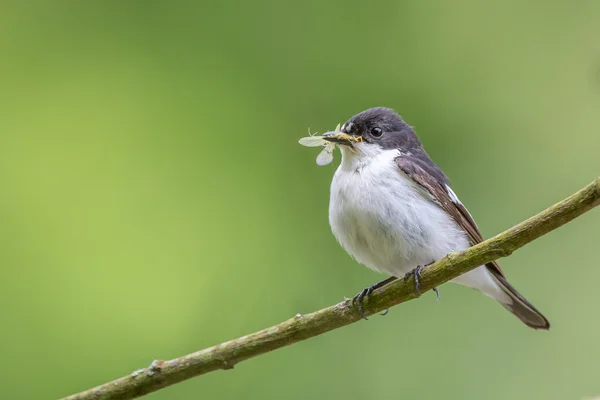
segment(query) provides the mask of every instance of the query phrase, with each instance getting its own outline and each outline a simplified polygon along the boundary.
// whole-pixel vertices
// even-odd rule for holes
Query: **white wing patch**
[[[445,185],[445,187],[452,201],[456,204],[462,204],[456,195],[451,188],[447,185]]]
[[[464,210],[468,213],[470,218],[474,221],[473,217],[472,216],[468,210],[462,203],[457,196],[453,191],[448,185],[445,185],[446,190],[448,193],[453,203],[454,203],[463,207]]]

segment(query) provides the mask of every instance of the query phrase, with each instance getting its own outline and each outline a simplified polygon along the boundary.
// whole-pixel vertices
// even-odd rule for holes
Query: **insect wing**
[[[320,136],[310,136],[308,137],[304,137],[299,140],[299,144],[300,144],[307,147],[314,147],[323,146],[327,144],[327,142]]]
[[[328,165],[332,162],[334,157],[333,154],[335,148],[335,144],[333,143],[328,143],[325,147],[317,157],[316,161],[317,165],[322,166]]]

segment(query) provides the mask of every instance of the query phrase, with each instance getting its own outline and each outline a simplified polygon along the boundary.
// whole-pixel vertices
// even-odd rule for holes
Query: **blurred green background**
[[[64,1],[2,2],[0,9],[0,341],[2,398],[53,399],[83,390],[149,365],[152,360],[177,357],[335,303],[384,277],[355,264],[336,242],[328,225],[328,192],[335,165],[316,166],[317,151],[296,143],[310,129],[321,133],[366,108],[383,105],[395,108],[416,129],[431,156],[451,177],[455,189],[488,238],[552,204],[593,180],[600,173],[600,2],[505,1],[492,4],[471,0],[439,2],[381,1],[296,2]],[[232,371],[211,373],[150,395],[151,399],[302,399],[427,398],[450,399],[575,399],[600,394],[598,373],[600,316],[597,286],[600,212],[594,211],[522,249],[501,263],[511,282],[551,319],[551,332],[532,331],[477,291],[445,284],[439,304],[431,293],[380,316],[242,363]]]

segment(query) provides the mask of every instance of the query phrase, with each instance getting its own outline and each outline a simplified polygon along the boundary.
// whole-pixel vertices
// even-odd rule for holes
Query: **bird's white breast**
[[[401,276],[418,265],[425,265],[437,260],[452,252],[467,248],[469,244],[465,234],[457,225],[429,196],[424,190],[401,172],[394,161],[400,154],[397,150],[383,150],[375,146],[362,145],[353,150],[342,149],[343,159],[332,180],[329,214],[330,225],[336,238],[351,256],[361,263],[372,269],[395,276]]]

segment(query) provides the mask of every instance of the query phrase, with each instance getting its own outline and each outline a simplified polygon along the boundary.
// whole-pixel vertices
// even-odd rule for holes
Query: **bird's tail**
[[[528,301],[507,281],[505,277],[493,270],[487,269],[491,271],[491,275],[498,285],[507,296],[502,296],[502,299],[496,298],[502,306],[513,314],[529,327],[536,329],[549,330],[550,324],[544,315],[539,311]]]

